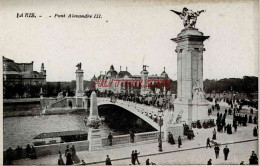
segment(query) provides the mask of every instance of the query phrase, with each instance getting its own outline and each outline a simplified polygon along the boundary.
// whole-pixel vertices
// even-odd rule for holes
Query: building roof
[[[127,71],[120,71],[118,74],[118,78],[124,78],[126,75],[130,78],[132,78],[132,75]]]
[[[107,73],[106,76],[110,78],[115,78],[117,75],[118,74],[116,70],[115,71],[113,64],[112,66],[111,64],[110,69]]]
[[[91,80],[92,81],[97,79],[95,75],[94,75]]]
[[[164,70],[161,74],[161,77],[168,78],[168,75],[165,71],[165,67],[164,66]]]
[[[7,58],[3,57],[3,71],[14,71],[18,73],[22,72],[21,71],[17,64],[12,60]]]
[[[74,131],[70,131],[56,132],[46,133],[42,133],[38,135],[35,137],[33,138],[35,139],[39,139],[52,138],[66,136],[82,135],[88,134],[88,132],[87,131],[75,130]]]

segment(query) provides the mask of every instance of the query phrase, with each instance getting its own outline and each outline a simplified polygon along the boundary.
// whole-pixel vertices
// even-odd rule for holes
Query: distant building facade
[[[42,63],[40,72],[34,71],[33,68],[33,61],[30,63],[17,63],[12,60],[5,57],[3,57],[3,81],[4,85],[13,85],[17,84],[30,85],[45,85],[46,83],[46,71],[44,68],[44,64]]]
[[[144,88],[145,87],[142,88],[138,81],[143,80],[141,81],[145,81],[145,79],[154,80],[149,83],[151,84],[155,84],[153,83],[157,81],[156,80],[169,80],[168,74],[165,71],[165,67],[161,75],[148,75],[149,72],[146,69],[146,67],[143,67],[143,69],[140,74],[141,75],[133,75],[127,71],[127,66],[125,71],[121,70],[121,65],[120,67],[120,71],[118,72],[115,70],[113,65],[111,65],[109,71],[105,72],[105,74],[100,73],[99,77],[94,76],[91,80],[92,82],[96,82],[94,85],[96,89],[100,91],[100,92],[109,91],[113,92],[115,94],[136,94],[145,95],[152,92],[150,87]],[[105,87],[106,86],[99,86],[102,81],[102,80],[106,80],[106,85],[109,85],[109,86]],[[114,80],[111,85],[109,83],[112,79]],[[158,92],[159,88],[155,90]]]

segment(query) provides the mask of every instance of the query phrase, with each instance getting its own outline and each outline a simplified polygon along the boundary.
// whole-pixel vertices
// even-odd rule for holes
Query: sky
[[[14,60],[19,63],[26,63],[34,61],[34,70],[40,71],[41,63],[44,63],[47,74],[47,81],[68,81],[75,80],[76,63],[81,62],[85,80],[90,80],[94,75],[98,76],[102,72],[108,71],[111,64],[118,72],[121,65],[123,71],[127,67],[132,76],[140,74],[143,65],[148,65],[149,74],[160,74],[166,66],[166,71],[171,79],[176,80],[177,76],[177,55],[175,51],[176,45],[171,39],[176,37],[184,27],[181,19],[170,10],[181,11],[184,6],[194,11],[207,10],[198,17],[196,28],[210,38],[204,42],[205,50],[203,60],[204,79],[241,78],[246,75],[253,76],[258,76],[258,58],[259,16],[258,1],[254,0],[243,1],[239,0],[229,1],[201,1],[197,0],[189,1],[137,1],[94,1],[48,1],[28,0],[14,1],[1,0],[0,21],[1,25],[0,30],[0,55]],[[55,14],[63,15],[78,14],[101,14],[101,19],[89,18],[54,18]],[[17,18],[17,13],[28,13],[35,12],[37,18]]]

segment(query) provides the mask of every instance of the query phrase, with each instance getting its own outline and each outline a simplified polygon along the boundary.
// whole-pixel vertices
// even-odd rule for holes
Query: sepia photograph
[[[259,0],[253,0],[128,0],[94,0],[45,0],[0,0],[0,54],[2,58],[1,97],[2,107],[1,121],[2,165],[9,165],[258,165],[259,149],[258,145],[259,75]]]

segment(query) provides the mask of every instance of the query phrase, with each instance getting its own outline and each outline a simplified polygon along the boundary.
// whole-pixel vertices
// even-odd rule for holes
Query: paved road
[[[257,152],[257,147],[258,141],[249,141],[251,142],[246,142],[227,145],[230,150],[229,156],[227,161],[224,160],[224,156],[223,151],[224,146],[220,146],[220,151],[219,158],[217,159],[215,158],[215,154],[213,148],[203,148],[192,150],[182,151],[163,154],[154,155],[152,156],[140,157],[139,159],[140,163],[145,165],[145,161],[149,158],[151,162],[153,162],[157,164],[158,165],[162,165],[183,164],[181,165],[188,164],[204,164],[206,165],[208,160],[211,158],[212,160],[212,164],[214,165],[219,164],[223,165],[228,164],[234,164],[232,165],[239,164],[242,160],[246,164],[250,163],[249,162],[249,158],[252,152],[253,151]],[[124,159],[126,160],[112,161],[113,166],[114,165],[128,165],[132,162],[131,161],[130,159]]]

